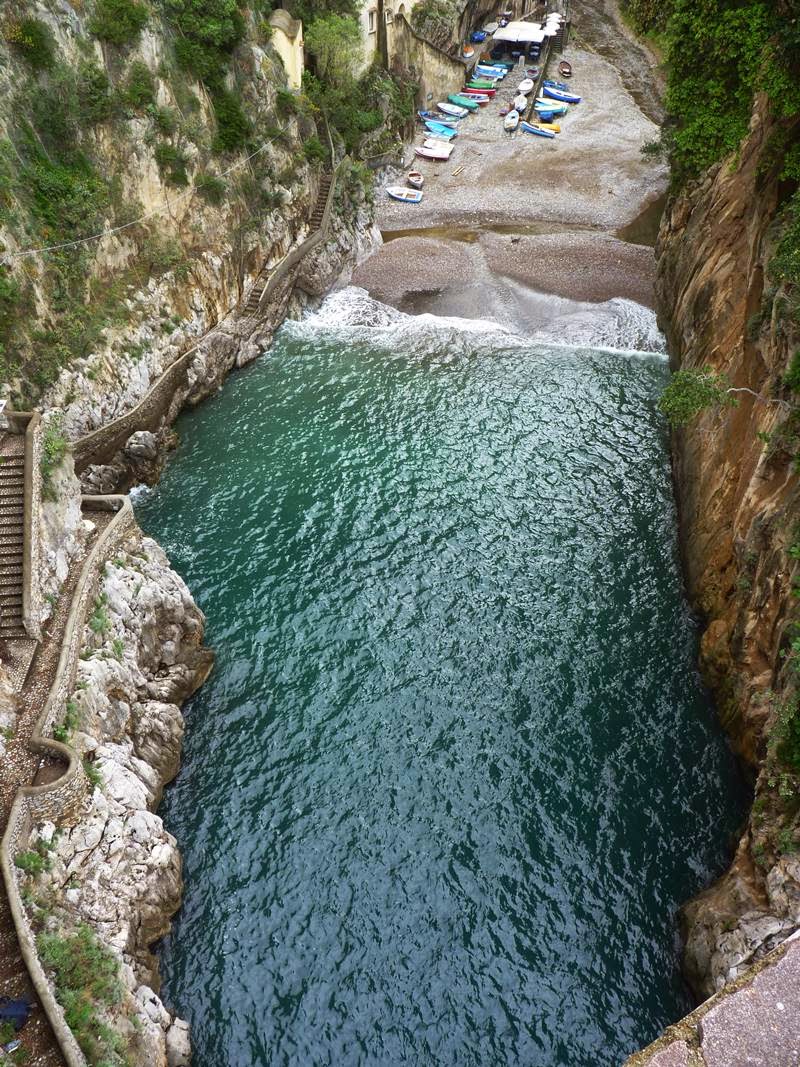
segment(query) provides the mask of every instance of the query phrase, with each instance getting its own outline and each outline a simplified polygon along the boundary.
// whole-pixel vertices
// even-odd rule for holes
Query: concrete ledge
[[[72,600],[55,677],[43,709],[33,729],[29,742],[31,750],[57,757],[68,764],[65,773],[54,783],[20,788],[12,806],[7,827],[0,844],[0,867],[23,959],[68,1067],[86,1067],[86,1060],[65,1020],[51,984],[38,958],[34,935],[22,902],[13,857],[26,844],[34,824],[43,820],[62,821],[77,818],[88,793],[88,782],[75,749],[48,736],[65,709],[66,701],[74,686],[83,633],[101,578],[104,565],[119,543],[136,525],[128,496],[108,497],[84,498],[84,506],[91,510],[117,512],[97,541],[84,564]]]

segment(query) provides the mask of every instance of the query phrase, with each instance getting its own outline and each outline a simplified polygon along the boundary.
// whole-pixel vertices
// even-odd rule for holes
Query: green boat
[[[497,88],[497,84],[495,80],[476,78],[468,81],[467,85],[471,88]]]
[[[467,96],[461,96],[458,94],[451,94],[447,96],[449,102],[458,106],[466,108],[470,111],[473,112],[478,110],[480,105],[469,97]]]

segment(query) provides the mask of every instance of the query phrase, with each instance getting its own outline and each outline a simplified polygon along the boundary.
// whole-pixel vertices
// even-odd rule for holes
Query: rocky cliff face
[[[662,226],[658,249],[660,308],[676,368],[711,368],[727,378],[737,406],[710,406],[674,436],[674,468],[689,596],[706,621],[701,650],[702,668],[717,697],[720,714],[734,746],[756,777],[754,809],[729,872],[683,910],[687,975],[699,996],[710,995],[800,925],[800,879],[797,776],[778,753],[780,731],[796,712],[796,675],[790,651],[798,512],[797,446],[792,395],[783,380],[798,342],[790,293],[770,280],[768,265],[778,236],[784,193],[770,135],[775,131],[765,102],[759,99],[738,158],[725,160],[671,201]]]
[[[137,1067],[178,1067],[188,1062],[188,1027],[167,1012],[157,995],[160,977],[150,945],[168,931],[170,919],[181,903],[181,857],[175,841],[155,812],[165,784],[178,772],[183,723],[179,705],[206,679],[213,658],[202,645],[204,620],[182,580],[170,569],[166,556],[156,544],[136,530],[106,567],[106,576],[84,635],[77,687],[68,706],[70,741],[95,770],[96,783],[87,811],[75,826],[58,830],[51,823],[38,827],[30,846],[49,855],[49,869],[32,879],[27,895],[35,922],[62,938],[85,923],[120,962],[121,996],[117,1004],[101,1008],[101,1019],[117,1036]]]

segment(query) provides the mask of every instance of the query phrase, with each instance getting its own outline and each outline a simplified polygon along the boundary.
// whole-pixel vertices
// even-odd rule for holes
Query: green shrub
[[[789,368],[784,376],[784,382],[792,392],[800,392],[800,350],[797,350],[792,358]]]
[[[776,720],[770,735],[770,746],[779,760],[791,768],[796,772],[800,772],[800,708],[796,697],[785,701],[779,705]],[[798,654],[793,644],[793,655]]]
[[[103,784],[102,774],[94,763],[88,760],[83,760],[83,769],[85,774],[91,785],[95,788],[101,788]]]
[[[213,96],[213,102],[217,128],[213,146],[215,152],[232,152],[245,146],[250,132],[250,124],[241,106],[240,100],[236,94],[226,89],[218,89]]]
[[[179,66],[203,82],[211,89],[221,89],[224,79],[230,54],[244,34],[244,22],[235,0],[164,0],[165,13],[178,31],[175,43],[175,53]]]
[[[316,135],[313,135],[306,139],[303,145],[303,151],[306,159],[310,162],[314,162],[325,161],[328,157],[328,152]]]
[[[42,453],[40,463],[40,468],[42,479],[42,497],[47,500],[54,501],[57,497],[52,482],[52,478],[55,471],[62,463],[68,450],[68,442],[64,435],[60,421],[52,418],[45,427],[42,437]]]
[[[149,67],[144,62],[136,60],[131,65],[122,94],[122,102],[134,108],[139,109],[155,103],[155,80]]]
[[[728,383],[723,376],[706,367],[702,370],[681,370],[674,373],[663,393],[659,403],[659,408],[667,418],[671,427],[676,428],[686,424],[702,411],[710,407],[719,406],[735,406],[735,400],[728,392]]]
[[[226,190],[226,184],[224,180],[215,176],[206,174],[202,174],[197,177],[195,183],[196,190],[206,199],[213,204],[220,204],[223,198]]]
[[[112,108],[109,79],[105,71],[94,63],[89,61],[82,61],[78,69],[78,78],[77,95],[80,120],[83,125],[90,126],[106,120],[111,116]]]
[[[129,44],[135,41],[148,20],[147,8],[136,0],[95,0],[95,11],[88,24],[89,31],[99,38],[119,46]]]
[[[5,267],[0,272],[0,338],[5,338],[13,327],[17,317],[21,295],[18,283]]]
[[[106,633],[110,626],[110,620],[105,609],[107,598],[104,593],[99,593],[95,600],[93,613],[89,619],[88,624],[91,630],[96,634],[102,634]]]
[[[187,158],[181,150],[170,144],[162,143],[157,145],[154,151],[154,155],[160,171],[166,178],[169,183],[178,186],[186,186],[189,180],[186,169]]]
[[[14,858],[15,866],[32,877],[36,877],[45,871],[49,869],[51,865],[48,857],[35,850],[28,850],[16,854]]]
[[[120,978],[120,963],[116,956],[100,942],[88,926],[81,924],[71,934],[43,932],[37,936],[36,945],[42,965],[54,975],[56,996],[64,1009],[65,1018],[90,1064],[100,1067],[121,1067],[126,1062],[117,1037],[97,1015],[98,1008],[113,1007],[121,1001],[123,988]]]
[[[3,25],[3,39],[22,55],[35,70],[44,70],[53,67],[55,52],[55,40],[48,26],[40,20],[28,17],[20,19],[12,19]]]
[[[176,113],[173,109],[167,107],[153,106],[148,109],[155,125],[158,131],[165,136],[172,136],[176,131],[178,127],[178,117]]]

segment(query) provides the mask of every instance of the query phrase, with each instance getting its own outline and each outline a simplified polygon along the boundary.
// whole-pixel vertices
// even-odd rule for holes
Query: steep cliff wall
[[[721,717],[735,747],[757,777],[753,812],[741,839],[732,868],[714,885],[684,908],[687,975],[699,996],[708,996],[800,926],[800,825],[800,780],[794,760],[797,707],[797,672],[793,653],[799,511],[795,401],[787,377],[799,341],[796,298],[790,285],[776,277],[770,266],[777,244],[788,223],[786,203],[793,184],[780,181],[782,158],[775,145],[786,145],[796,134],[786,123],[779,129],[764,98],[758,98],[740,152],[713,167],[671,200],[662,227],[658,249],[660,307],[676,369],[709,369],[722,376],[722,403],[710,404],[674,435],[674,468],[689,596],[706,620],[701,649],[702,670],[717,696]]]

